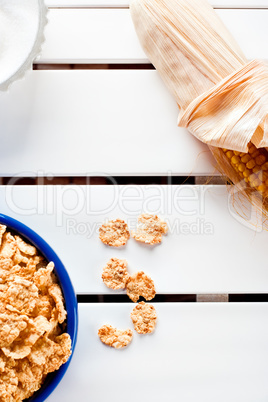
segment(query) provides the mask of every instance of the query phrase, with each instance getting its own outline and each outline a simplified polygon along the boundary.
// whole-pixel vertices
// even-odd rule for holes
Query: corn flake
[[[132,231],[132,237],[137,241],[152,245],[160,243],[162,240],[162,234],[166,234],[168,230],[167,224],[163,221],[156,215],[143,214],[138,217],[138,226],[136,231]]]
[[[102,242],[107,245],[117,247],[125,245],[130,236],[130,235],[127,224],[122,220],[118,219],[116,220],[111,220],[101,226],[99,230],[99,237]]]
[[[139,333],[141,334],[145,334],[153,332],[156,324],[157,317],[155,309],[153,306],[142,301],[142,302],[138,303],[131,313],[131,318],[134,325],[134,329]]]
[[[0,367],[3,367],[3,369],[0,368],[0,401],[3,402],[7,402],[16,401],[16,399],[11,398],[11,395],[14,395],[17,389],[18,383],[18,379],[16,371],[11,367],[8,366],[5,361],[2,357],[1,354],[1,350],[0,353]]]
[[[68,334],[64,333],[59,336],[55,337],[54,341],[46,337],[44,337],[38,340],[32,349],[32,353],[29,357],[29,359],[32,363],[43,367],[43,372],[45,375],[56,370],[63,364],[67,361],[71,353],[70,351],[71,347],[71,342],[70,338]]]
[[[0,252],[0,256],[3,258],[12,258],[15,253],[17,248],[15,238],[8,232],[7,232],[3,235],[2,239],[2,243]]]
[[[36,316],[42,316],[50,320],[50,319],[52,315],[53,307],[54,303],[53,298],[49,295],[42,295],[37,299],[35,307],[31,314],[31,315]]]
[[[32,347],[42,335],[46,332],[50,331],[50,324],[46,318],[41,316],[37,316],[34,320],[29,320],[28,325],[25,330],[20,333],[18,338],[11,345],[7,347],[3,347],[2,350],[6,356],[15,359],[21,359],[29,355],[31,352]]]
[[[103,281],[108,288],[115,289],[124,289],[126,286],[127,280],[128,282],[129,275],[127,271],[127,262],[126,260],[122,260],[115,258],[111,258],[103,269],[102,277]]]
[[[101,341],[105,344],[109,346],[117,349],[125,347],[131,342],[133,334],[131,330],[129,329],[125,330],[120,330],[111,326],[112,325],[104,325],[98,330],[98,335]]]
[[[22,253],[27,255],[32,256],[36,255],[36,248],[33,246],[29,244],[28,244],[18,236],[15,236],[16,243],[18,248]]]
[[[66,311],[64,307],[63,299],[61,290],[58,284],[53,284],[48,290],[49,295],[53,298],[56,305],[56,307],[58,314],[58,321],[60,324],[63,323],[66,318]]]
[[[0,314],[0,348],[7,347],[12,343],[27,326],[29,320],[27,316],[13,314],[7,313],[4,313]]]
[[[53,279],[52,274],[54,267],[54,263],[50,262],[46,267],[38,269],[34,274],[34,275],[33,279],[35,284],[38,288],[41,293],[44,294],[48,293],[48,289],[52,286],[54,282],[54,277]]]
[[[38,255],[35,247],[27,243],[18,236],[7,232],[5,225],[0,225],[0,401],[7,402],[15,401],[19,402],[31,397],[42,385],[47,374],[57,369],[68,360],[71,353],[71,340],[69,335],[62,332],[62,328],[59,324],[63,323],[66,318],[66,314],[63,297],[55,276],[53,272],[54,265],[51,261],[46,267],[43,257]]]
[[[6,226],[5,225],[1,225],[0,223],[0,247],[2,243],[2,238],[6,230]]]
[[[150,300],[154,298],[156,293],[154,284],[153,280],[142,271],[140,271],[135,274],[129,278],[126,288],[127,292],[127,294],[129,297],[133,302],[137,302],[140,296],[144,297],[146,300]]]
[[[36,304],[36,300],[38,299],[38,290],[36,286],[32,282],[18,276],[14,276],[13,280],[8,279],[6,286],[7,286],[6,291],[6,307],[11,311],[15,311],[19,313],[25,314],[29,314],[34,308]]]
[[[13,266],[13,262],[11,258],[7,258],[0,256],[0,269],[10,271]]]

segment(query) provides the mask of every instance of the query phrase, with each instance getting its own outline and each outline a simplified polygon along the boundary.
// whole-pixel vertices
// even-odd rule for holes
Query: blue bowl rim
[[[49,261],[53,261],[55,265],[55,271],[58,277],[63,292],[67,314],[67,329],[72,341],[72,353],[68,361],[64,364],[55,372],[48,375],[48,381],[45,381],[43,386],[30,398],[26,401],[42,402],[50,395],[57,386],[63,377],[71,361],[74,351],[77,339],[78,321],[78,312],[76,295],[71,281],[67,271],[60,259],[54,251],[44,239],[33,230],[24,224],[17,220],[4,214],[0,214],[0,223],[7,226],[7,229],[13,230],[22,236],[36,247],[45,258]]]

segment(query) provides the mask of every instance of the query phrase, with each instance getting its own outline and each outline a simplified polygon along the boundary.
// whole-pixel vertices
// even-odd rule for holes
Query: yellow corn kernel
[[[252,144],[250,144],[248,149],[248,153],[252,154],[253,153],[256,151],[256,147]]]
[[[234,155],[231,159],[231,163],[235,165],[239,163],[240,162],[240,158],[239,157]]]
[[[268,179],[268,175],[267,172],[262,171],[263,182],[264,182]]]
[[[240,152],[238,151],[233,151],[234,153],[234,155],[239,156],[240,154]]]
[[[255,162],[252,158],[246,165],[247,168],[249,169],[253,169],[255,166]]]
[[[260,166],[256,166],[252,169],[253,173],[257,173],[261,171],[260,168]]]
[[[245,169],[244,173],[243,171],[243,175],[246,179],[247,178],[250,176],[251,172],[249,169]]]
[[[249,154],[245,154],[241,159],[242,162],[245,163],[246,163],[250,161],[251,157]]]
[[[263,155],[260,155],[256,157],[255,161],[257,165],[261,165],[265,163],[266,159],[267,158]]]
[[[260,152],[258,149],[251,154],[252,158],[254,158],[254,159],[258,157],[259,155],[260,157]]]
[[[226,154],[229,159],[231,159],[234,154],[233,151],[227,151]]]
[[[240,172],[244,172],[246,169],[246,168],[245,164],[241,163],[238,165],[238,169]]]
[[[261,184],[261,185],[257,187],[257,190],[261,192],[262,193],[266,191],[267,190],[267,186],[266,188],[265,184]]]
[[[263,168],[261,169],[265,171],[268,170],[268,162],[267,162],[263,164],[261,168]]]

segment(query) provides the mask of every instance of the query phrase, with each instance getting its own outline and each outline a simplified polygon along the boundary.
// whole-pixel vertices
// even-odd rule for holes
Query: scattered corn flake
[[[0,225],[0,247],[2,243],[2,238],[6,230],[6,226],[1,224]]]
[[[2,238],[2,244],[0,252],[0,256],[3,258],[12,258],[15,253],[17,248],[15,239],[9,232],[5,232],[5,233]]]
[[[127,224],[122,220],[118,219],[116,220],[111,220],[101,226],[99,230],[99,237],[102,242],[107,245],[117,247],[125,245],[130,236],[130,235]]]
[[[36,249],[35,247],[25,242],[21,237],[17,236],[15,236],[16,243],[19,250],[23,253],[27,255],[32,256],[36,255],[37,250]]]
[[[136,273],[132,276],[129,279],[126,286],[127,294],[129,297],[133,302],[137,302],[140,296],[144,297],[146,300],[150,300],[154,298],[156,293],[154,284],[153,280],[142,271]]]
[[[66,318],[66,311],[64,307],[64,303],[62,293],[60,288],[59,285],[54,283],[48,290],[49,295],[53,298],[56,305],[56,307],[58,314],[58,321],[60,324],[63,323]]]
[[[125,330],[120,330],[111,326],[112,325],[104,325],[98,330],[98,335],[101,341],[105,344],[109,346],[113,347],[117,349],[125,347],[131,342],[133,334],[131,330],[129,329]]]
[[[127,271],[127,261],[125,260],[120,259],[116,258],[111,258],[103,269],[102,277],[103,281],[108,288],[115,289],[124,289],[126,286],[127,280],[128,282],[129,275]]]
[[[167,224],[163,221],[156,215],[143,214],[138,217],[138,226],[136,231],[132,231],[131,234],[134,239],[141,242],[152,245],[160,243],[162,240],[162,234],[166,234],[168,230]]]
[[[134,328],[138,333],[143,334],[152,333],[154,330],[156,323],[157,317],[155,309],[153,306],[142,301],[135,306],[131,313],[131,318],[134,325]]]

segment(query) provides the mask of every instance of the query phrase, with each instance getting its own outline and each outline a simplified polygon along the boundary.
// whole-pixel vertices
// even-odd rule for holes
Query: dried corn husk
[[[254,60],[219,82],[219,83],[192,101],[185,111],[179,118],[179,125],[186,127],[199,139],[205,143],[218,147],[232,149],[236,151],[244,152],[248,152],[248,145],[250,141],[257,147],[263,147],[268,146],[268,116],[267,112],[268,100],[268,68],[261,62]],[[259,126],[261,130],[256,130]]]
[[[235,70],[241,68],[247,61],[238,46],[212,8],[205,0],[134,0],[130,6],[132,18],[139,38],[145,52],[158,71],[168,87],[175,97],[179,107],[183,110],[197,97],[212,87]]]
[[[209,146],[218,163],[220,170],[231,179],[244,194],[250,197],[253,204],[266,208],[268,193],[268,173],[262,171],[262,167],[268,160],[268,152],[263,148],[259,151],[254,147],[268,147],[268,67],[261,61],[248,62],[237,44],[210,5],[204,0],[134,0],[130,7],[133,21],[139,38],[144,50],[175,98],[180,110],[179,125],[187,127],[191,133]],[[239,162],[237,158],[242,158],[248,153],[248,146],[252,147],[250,157],[258,157],[261,161],[265,160],[260,166],[250,162],[252,169]],[[227,149],[236,151],[234,158]],[[263,175],[260,182],[260,170]]]

